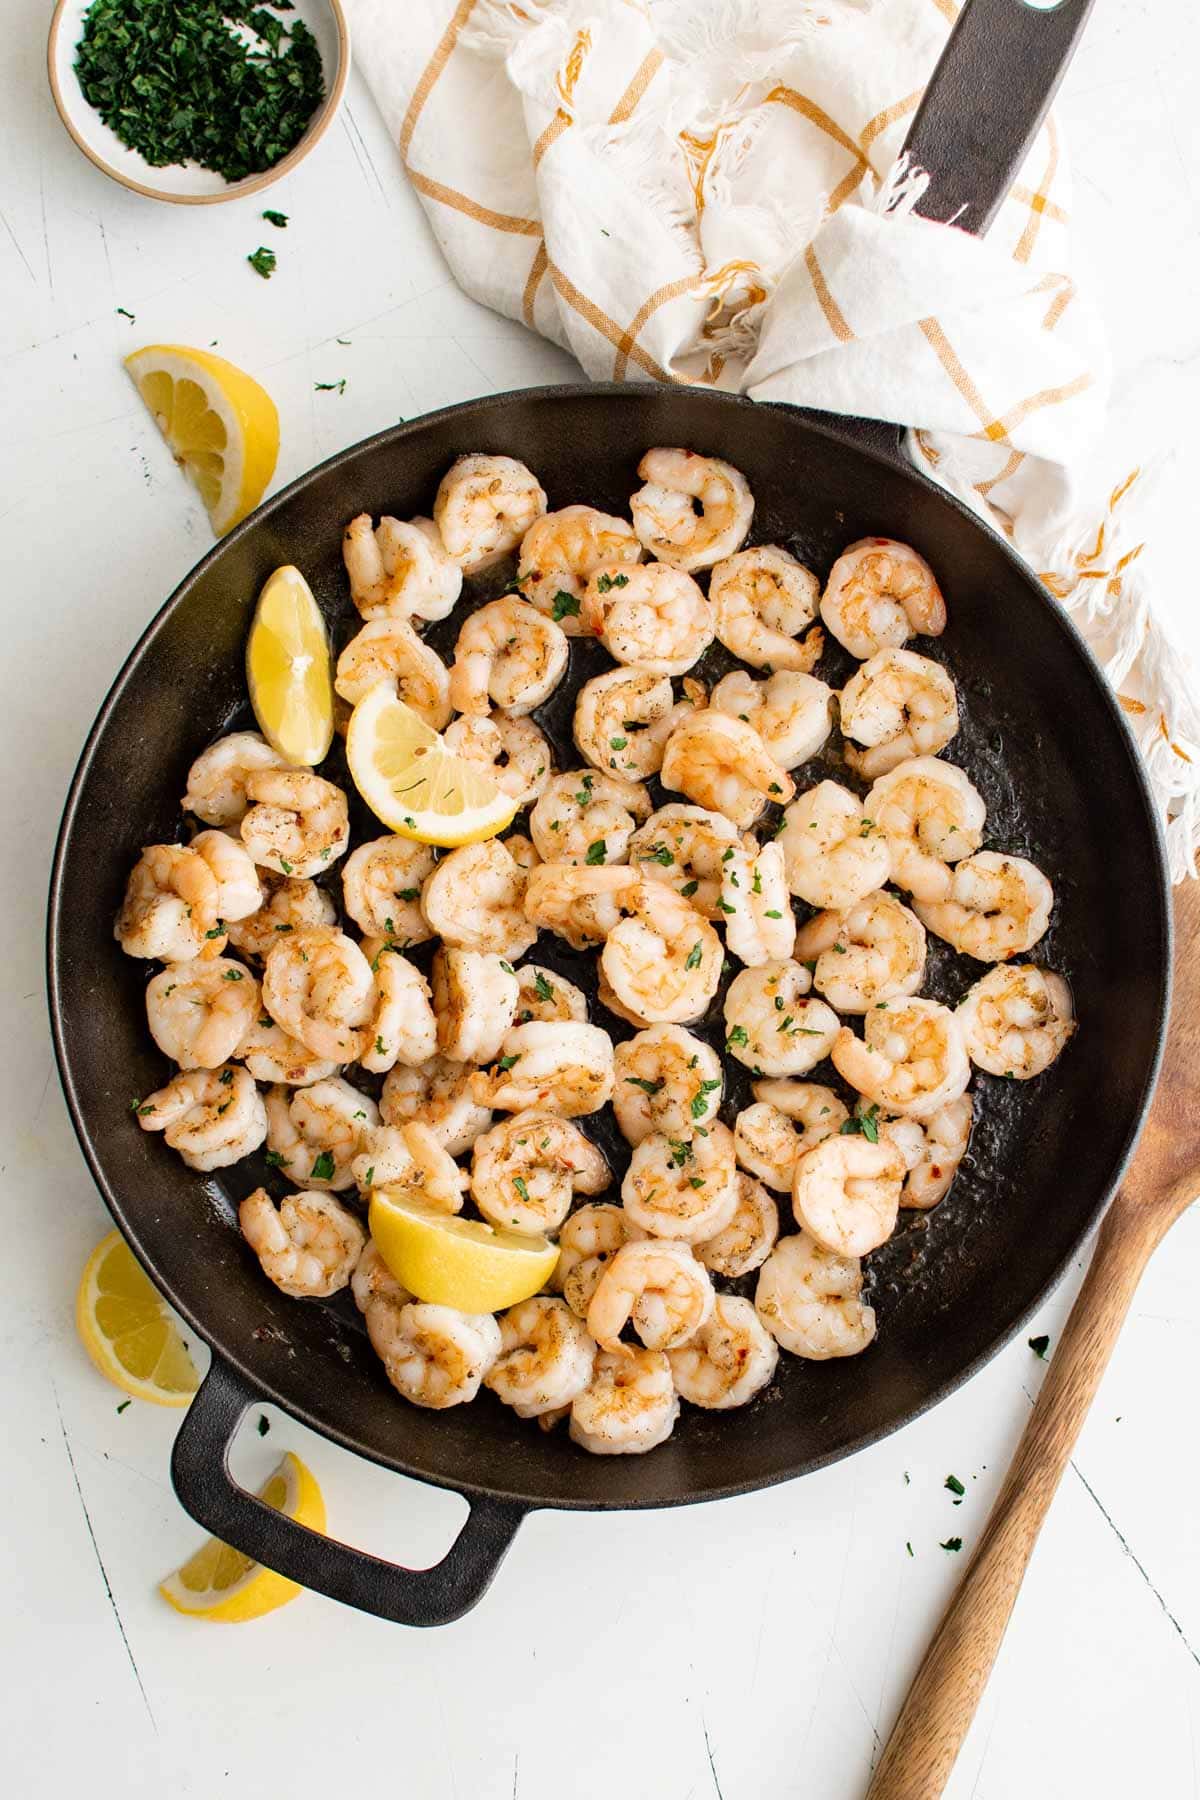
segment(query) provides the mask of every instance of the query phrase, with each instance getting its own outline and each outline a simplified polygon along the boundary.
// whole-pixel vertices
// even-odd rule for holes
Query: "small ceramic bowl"
[[[342,99],[350,65],[349,29],[339,0],[296,0],[291,17],[305,22],[316,40],[324,71],[326,98],[312,118],[303,136],[288,154],[270,168],[233,182],[194,163],[155,167],[121,141],[84,97],[73,64],[90,0],[57,0],[51,23],[48,46],[48,78],[59,115],[78,148],[100,170],[130,190],[151,198],[182,204],[211,204],[261,192],[298,165],[330,127]]]

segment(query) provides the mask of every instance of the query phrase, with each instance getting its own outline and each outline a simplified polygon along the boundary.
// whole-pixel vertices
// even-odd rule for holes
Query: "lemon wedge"
[[[359,792],[375,814],[399,836],[443,847],[456,847],[492,837],[512,821],[518,802],[500,789],[483,766],[455,755],[417,713],[399,699],[392,683],[383,680],[370,689],[351,714],[346,741],[347,761]]]
[[[126,356],[125,366],[173,454],[198,489],[218,537],[230,529],[259,503],[275,470],[279,447],[279,424],[276,406],[264,388],[240,368],[211,352],[172,345],[150,345]]]
[[[81,1339],[96,1368],[127,1395],[169,1407],[186,1407],[199,1385],[197,1372],[165,1302],[153,1287],[120,1233],[113,1229],[96,1247],[84,1268],[76,1298],[76,1324]]]
[[[523,1235],[479,1221],[450,1215],[379,1187],[372,1191],[369,1213],[370,1232],[385,1262],[400,1283],[421,1300],[478,1313],[501,1311],[537,1293],[549,1278],[558,1260],[558,1247],[544,1237]]]
[[[159,1592],[177,1612],[224,1623],[239,1623],[265,1615],[294,1599],[301,1590],[297,1583],[267,1568],[215,1538],[210,1538],[193,1556],[159,1585]],[[309,1468],[289,1451],[257,1494],[259,1499],[311,1529],[323,1533],[327,1527],[324,1497]]]
[[[328,639],[324,619],[305,578],[293,565],[277,568],[261,590],[247,643],[246,667],[249,692],[255,716],[265,738],[290,764],[314,766],[327,756],[333,733],[333,692]]]

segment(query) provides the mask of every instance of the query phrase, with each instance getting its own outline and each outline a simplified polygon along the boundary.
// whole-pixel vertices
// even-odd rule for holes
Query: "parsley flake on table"
[[[340,396],[344,394],[347,383],[346,378],[341,378],[336,381],[328,382],[319,382],[314,384],[314,391],[334,391]]]
[[[127,1399],[117,1405],[116,1410],[117,1414],[120,1415],[131,1405],[131,1399]]]
[[[944,1487],[957,1497],[952,1502],[956,1505],[960,1504],[966,1490],[964,1485],[955,1475],[949,1474],[944,1483]]]
[[[1043,1361],[1047,1360],[1046,1354],[1050,1340],[1048,1335],[1044,1334],[1027,1340],[1029,1348]]]
[[[963,1541],[961,1537],[955,1536],[939,1542],[939,1547],[948,1552],[957,1552],[961,1550]]]
[[[273,167],[296,146],[326,95],[320,51],[311,30],[300,19],[286,25],[277,14],[292,7],[256,5],[252,0],[94,0],[85,14],[74,67],[83,96],[124,144],[156,168],[193,161],[233,182]]]
[[[265,279],[270,279],[277,266],[277,259],[275,253],[267,247],[259,246],[254,253],[248,255],[246,259],[258,274]]]
[[[260,1437],[267,1435],[270,1430],[270,1422],[265,1415],[260,1414],[257,1423],[257,1429]]]
[[[266,209],[261,215],[263,219],[278,229],[285,229],[288,224],[288,215],[274,209]]]
[[[136,322],[136,314],[123,307],[116,307],[114,310],[117,315],[123,316],[131,323]]]

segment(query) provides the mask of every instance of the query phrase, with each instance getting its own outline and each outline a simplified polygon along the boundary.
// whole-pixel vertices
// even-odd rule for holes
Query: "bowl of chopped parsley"
[[[136,193],[177,203],[206,204],[259,192],[295,166],[323,136],[340,104],[350,64],[349,33],[339,0],[96,0],[58,0],[51,23],[48,52],[49,81],[59,114],[78,147],[102,171]]]

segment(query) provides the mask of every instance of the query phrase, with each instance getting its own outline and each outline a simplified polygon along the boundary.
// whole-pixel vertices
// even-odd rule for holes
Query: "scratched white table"
[[[159,340],[211,344],[267,381],[285,422],[279,482],[394,419],[492,390],[573,376],[570,360],[457,293],[360,80],[322,151],[270,195],[291,221],[275,235],[253,201],[205,211],[154,206],[114,187],[80,158],[53,117],[41,61],[49,0],[8,0],[0,58],[0,583],[6,670],[0,716],[4,953],[0,960],[3,1473],[0,1551],[0,1738],[11,1792],[117,1796],[310,1795],[388,1785],[422,1800],[597,1800],[606,1795],[854,1800],[962,1562],[938,1543],[959,1534],[969,1552],[1043,1373],[1023,1335],[933,1415],[835,1469],[748,1499],[654,1515],[532,1516],[478,1611],[432,1635],[388,1627],[312,1595],[244,1630],[213,1630],[170,1614],[153,1587],[198,1541],[167,1482],[175,1414],[135,1405],[124,1411],[77,1347],[70,1308],[80,1265],[109,1222],[76,1151],[51,1060],[41,974],[44,883],[62,797],[86,727],[133,637],[211,540],[204,513],[173,467],[119,366],[129,346]],[[1200,1682],[1200,1547],[1194,1519],[1200,1452],[1191,1420],[1200,1327],[1200,1217],[1183,1221],[1151,1270],[1047,1528],[986,1699],[950,1787],[954,1797],[1195,1795]],[[1169,446],[1200,413],[1200,117],[1192,105],[1200,23],[1189,0],[1132,0],[1098,12],[1060,103],[1076,160],[1078,238],[1099,272],[1117,360],[1116,403],[1138,451]],[[339,1535],[410,1563],[433,1561],[457,1530],[462,1502],[359,1462],[269,1409],[270,1435],[242,1434],[238,1471],[255,1481],[285,1446],[312,1461]],[[1186,543],[1200,471],[1195,443],[1184,444],[1160,538],[1181,635],[1200,647]],[[1079,1270],[1030,1328],[1058,1336]],[[246,268],[245,255],[268,237],[280,264],[268,285]],[[967,1487],[960,1506],[943,1484],[952,1472]]]

